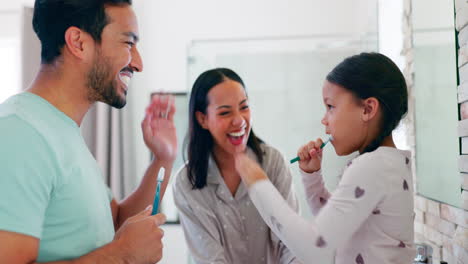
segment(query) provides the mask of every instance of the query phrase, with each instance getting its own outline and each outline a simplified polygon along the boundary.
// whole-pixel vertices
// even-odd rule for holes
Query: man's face
[[[87,76],[88,98],[91,102],[100,101],[117,108],[122,108],[126,103],[126,96],[130,81],[135,71],[140,72],[143,68],[141,57],[136,47],[138,39],[138,27],[136,17],[132,9],[128,4],[123,6],[106,6],[106,13],[109,19],[109,24],[105,26],[101,35],[101,43],[96,45],[95,57]]]

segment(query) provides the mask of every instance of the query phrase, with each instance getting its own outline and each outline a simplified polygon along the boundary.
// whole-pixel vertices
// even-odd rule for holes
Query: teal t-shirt
[[[114,236],[114,228],[110,206],[111,196],[103,180],[101,171],[96,161],[88,149],[77,124],[62,112],[40,97],[31,93],[23,93],[10,98],[0,106],[0,230],[4,230],[28,235],[41,239],[37,262],[43,262],[74,259],[110,242]]]

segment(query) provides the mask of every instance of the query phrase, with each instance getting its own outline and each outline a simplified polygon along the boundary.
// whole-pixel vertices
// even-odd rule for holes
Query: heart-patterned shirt
[[[366,264],[378,263],[380,264],[411,263],[415,255],[414,245],[413,210],[413,189],[410,162],[410,152],[388,147],[380,147],[376,151],[358,156],[348,165],[335,191],[331,193],[326,189],[320,171],[310,174],[302,172],[303,181],[308,203],[315,216],[314,220],[306,220],[291,209],[269,181],[265,180],[256,183],[249,188],[250,197],[265,221],[292,252],[305,263],[312,263],[322,255],[327,255],[335,251],[335,263],[340,264],[348,263]]]

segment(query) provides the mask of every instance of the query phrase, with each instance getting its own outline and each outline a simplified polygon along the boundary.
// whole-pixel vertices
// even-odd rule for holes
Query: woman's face
[[[340,86],[330,82],[325,81],[323,88],[323,98],[326,109],[322,122],[326,129],[326,133],[332,135],[333,137],[332,143],[336,151],[337,155],[348,155],[360,149],[365,143],[368,130],[362,117],[365,111],[364,106],[359,104],[359,100],[351,92]]]
[[[215,142],[215,147],[227,153],[232,154],[239,151],[245,151],[251,128],[251,116],[247,96],[244,87],[238,82],[227,79],[221,83],[211,88],[207,96],[208,104],[206,111],[206,115],[200,112],[196,113],[197,119],[201,126],[210,132]]]

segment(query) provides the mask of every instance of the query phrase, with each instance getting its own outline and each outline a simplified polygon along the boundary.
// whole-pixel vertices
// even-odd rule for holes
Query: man
[[[162,166],[167,170],[162,189],[163,194],[167,185],[177,146],[173,117],[175,109],[173,100],[157,97],[147,109],[142,126],[145,143],[155,156],[137,190],[120,203],[113,199],[104,183],[96,162],[88,150],[81,136],[79,127],[86,113],[95,102],[100,101],[120,109],[125,105],[128,85],[133,73],[142,71],[143,65],[136,46],[138,39],[138,25],[129,0],[36,0],[33,21],[33,26],[42,44],[40,71],[27,91],[12,97],[0,106],[0,240],[0,263],[16,264],[32,263],[155,263],[162,258],[162,230],[158,227],[166,220],[162,214],[151,216],[151,207],[158,171]]]

